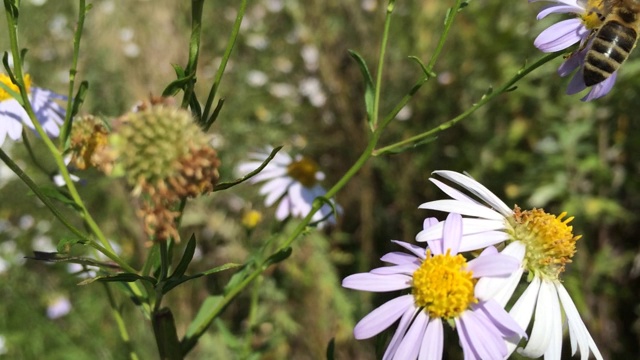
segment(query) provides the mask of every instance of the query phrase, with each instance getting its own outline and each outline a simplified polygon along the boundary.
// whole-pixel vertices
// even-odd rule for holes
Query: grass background
[[[339,283],[346,275],[380,266],[379,256],[394,249],[389,239],[412,241],[426,216],[435,215],[416,208],[420,203],[443,197],[427,180],[432,170],[443,169],[468,172],[510,204],[525,208],[540,207],[551,213],[569,212],[576,233],[584,235],[563,280],[605,358],[640,358],[640,263],[638,235],[640,231],[640,116],[637,112],[639,60],[635,53],[623,67],[614,90],[604,98],[588,104],[564,94],[568,81],[557,76],[558,58],[520,81],[516,90],[501,96],[458,125],[440,134],[436,141],[400,154],[372,159],[336,198],[345,211],[337,227],[308,235],[296,243],[292,258],[267,272],[261,280],[256,314],[249,314],[252,289],[238,299],[210,329],[189,358],[322,359],[329,339],[335,338],[338,359],[373,358],[385,340],[354,341],[351,330],[357,320],[390,297],[342,290]],[[211,132],[223,164],[220,171],[223,180],[235,179],[234,168],[250,151],[268,145],[286,145],[286,150],[315,157],[327,176],[325,185],[330,186],[352,165],[368,142],[360,72],[346,51],[356,49],[375,70],[385,7],[383,1],[295,0],[256,0],[251,2],[219,93],[226,103]],[[33,249],[49,251],[67,233],[4,167],[0,168],[0,254],[6,265],[0,276],[0,334],[5,340],[5,359],[120,359],[126,357],[102,285],[76,286],[80,280],[63,265],[49,265],[22,259]],[[139,100],[158,94],[175,78],[171,63],[186,65],[190,24],[189,1],[97,0],[88,15],[81,47],[79,78],[90,82],[89,94],[81,112],[113,118],[127,111]],[[559,17],[535,21],[540,5],[521,1],[480,0],[471,2],[457,18],[436,68],[438,77],[425,85],[384,135],[381,144],[389,144],[437,126],[467,109],[491,87],[498,87],[512,77],[522,65],[542,56],[532,45],[534,37]],[[273,222],[273,209],[264,208],[256,188],[246,184],[188,203],[181,233],[185,239],[194,232],[199,241],[198,255],[190,270],[194,272],[232,261],[242,262],[272,234],[286,234],[296,221],[280,224]],[[21,1],[21,45],[29,49],[25,65],[37,85],[66,94],[77,6],[74,1]],[[383,79],[381,111],[387,113],[421,75],[421,69],[407,57],[413,55],[427,62],[435,47],[449,2],[397,0]],[[85,181],[80,190],[106,234],[137,267],[142,263],[146,249],[124,185],[90,171],[79,174]],[[223,53],[237,9],[237,1],[219,0],[206,2],[197,94],[203,103]],[[181,335],[206,295],[221,291],[231,272],[193,281],[166,298],[176,317]],[[151,327],[141,314],[114,291],[124,306],[128,330],[142,359],[157,357]],[[69,314],[53,321],[46,316],[46,308],[56,296],[68,297],[73,307]],[[48,182],[17,143],[11,150],[21,166],[43,184]],[[248,209],[260,210],[266,219],[251,232],[241,226],[241,215]],[[447,334],[446,359],[462,358],[454,334]],[[43,151],[41,161],[53,171],[54,167]],[[9,49],[6,35],[0,38],[2,49]]]

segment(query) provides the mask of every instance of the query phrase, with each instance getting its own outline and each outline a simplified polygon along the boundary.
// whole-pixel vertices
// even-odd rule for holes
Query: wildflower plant
[[[303,20],[305,11],[321,14],[334,3],[310,1],[306,10],[286,1],[231,2],[225,6],[198,0],[190,1],[190,28],[184,64],[172,63],[176,78],[164,78],[164,88],[145,89],[149,99],[127,99],[127,110],[91,108],[89,100],[97,98],[106,105],[112,92],[100,90],[111,80],[89,85],[81,54],[86,45],[85,22],[91,20],[91,4],[79,0],[73,34],[65,38],[71,54],[66,95],[54,84],[51,90],[35,87],[25,69],[36,62],[19,35],[29,13],[21,0],[4,0],[9,48],[2,60],[6,75],[0,75],[0,141],[24,139],[0,149],[0,159],[44,206],[55,222],[56,252],[34,251],[29,262],[65,263],[63,272],[105,301],[89,309],[98,314],[105,303],[119,337],[112,350],[131,360],[152,357],[173,360],[188,358],[337,358],[360,349],[351,339],[368,339],[392,328],[393,334],[382,355],[386,359],[439,359],[462,356],[466,359],[505,359],[515,352],[527,357],[561,358],[564,324],[568,329],[573,353],[604,358],[579,314],[574,289],[567,290],[561,276],[578,251],[570,217],[508,206],[484,186],[464,175],[446,170],[434,173],[446,180],[430,179],[452,199],[427,201],[421,208],[450,213],[444,221],[429,217],[413,242],[393,241],[409,252],[389,252],[380,259],[391,265],[368,270],[368,258],[381,247],[373,238],[403,222],[406,233],[411,226],[401,206],[381,206],[400,193],[410,193],[417,188],[393,170],[405,157],[435,143],[442,134],[493,101],[520,94],[515,86],[576,42],[580,48],[561,65],[561,76],[579,69],[568,90],[575,93],[587,87],[580,75],[590,35],[601,24],[600,3],[561,1],[538,14],[575,13],[579,16],[545,29],[534,44],[548,54],[523,66],[497,87],[490,87],[458,115],[446,106],[446,121],[418,122],[410,132],[406,113],[417,113],[420,103],[439,108],[440,102],[421,99],[424,84],[433,84],[438,99],[451,94],[443,88],[454,76],[435,84],[442,57],[459,15],[475,3],[456,0],[442,13],[444,24],[427,61],[412,55],[414,83],[398,94],[383,87],[385,81],[400,82],[388,73],[388,49],[396,43],[391,27],[398,6],[401,16],[412,16],[411,4],[397,0],[344,3],[370,16],[385,14],[376,55],[341,50],[346,61],[328,61],[321,48],[307,43],[315,36],[325,36]],[[269,103],[252,96],[275,77],[248,56],[300,41],[300,64],[283,56],[267,63],[285,79],[296,65],[305,69],[298,87],[284,82],[269,87]],[[70,321],[83,302],[58,289],[42,290],[47,321]],[[278,43],[265,34],[245,34],[263,28],[266,15],[283,13],[299,26]],[[368,314],[372,300],[340,288],[339,277],[344,288],[373,292],[402,292]],[[18,231],[0,220],[0,254],[23,254],[13,248]],[[141,56],[132,29],[119,33],[129,58]],[[585,99],[592,100],[611,91],[616,75],[593,87]],[[285,111],[278,117],[277,103],[285,100],[299,111],[313,112],[301,120]],[[335,332],[326,339],[307,334],[306,320]],[[20,358],[11,338],[1,326],[2,352]],[[353,132],[337,138],[313,130],[320,125]],[[210,12],[231,21],[228,29],[210,28]],[[0,257],[0,276],[25,269]],[[457,141],[446,147],[446,162],[459,156]],[[425,174],[433,164],[415,160],[409,167]],[[149,329],[157,349],[143,349],[145,330]],[[250,83],[222,82],[232,72]],[[332,113],[335,108],[349,109],[350,119]],[[229,34],[222,50],[214,36]],[[244,115],[256,103],[254,123]],[[345,72],[333,77],[327,75],[334,65]],[[105,1],[95,5],[108,12],[113,3]],[[526,290],[514,299],[518,285],[526,281]],[[301,343],[313,354],[294,353]],[[459,345],[449,340],[449,330],[456,331]],[[366,213],[374,214],[368,223],[357,219]],[[379,32],[367,30],[366,42]],[[46,2],[30,2],[33,11]],[[364,190],[376,186],[390,193]],[[352,72],[359,76],[359,84],[348,77]],[[334,30],[346,24],[329,22]],[[244,193],[260,195],[255,202]],[[478,160],[487,154],[468,154]],[[360,102],[353,96],[362,90]]]

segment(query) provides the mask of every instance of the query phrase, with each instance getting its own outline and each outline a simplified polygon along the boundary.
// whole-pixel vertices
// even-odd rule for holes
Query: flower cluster
[[[146,105],[117,119],[113,132],[109,136],[109,146],[104,151],[110,154],[99,157],[113,161],[112,175],[123,175],[133,188],[133,194],[142,198],[139,214],[144,220],[146,233],[156,241],[164,241],[170,238],[179,241],[175,220],[178,215],[177,207],[180,201],[190,197],[194,197],[211,192],[219,177],[218,170],[220,163],[216,152],[210,145],[209,138],[194,121],[190,112],[161,102]]]
[[[424,228],[416,237],[417,242],[427,242],[427,249],[411,244],[396,241],[413,254],[390,253],[380,259],[393,265],[376,269],[368,273],[349,276],[343,281],[343,287],[371,291],[389,291],[409,289],[410,293],[390,301],[373,311],[359,322],[354,331],[355,338],[362,339],[374,336],[400,319],[399,324],[385,354],[384,359],[442,359],[442,320],[446,321],[457,330],[466,359],[504,359],[514,352],[524,338],[527,345],[517,350],[520,354],[532,358],[561,359],[563,324],[568,325],[574,356],[578,349],[585,360],[591,351],[598,360],[602,357],[568,293],[562,284],[560,276],[575,253],[575,243],[581,237],[574,234],[565,213],[558,216],[545,213],[542,209],[522,210],[516,206],[513,210],[485,187],[468,176],[450,171],[435,171],[437,175],[455,186],[434,178],[429,179],[452,199],[425,202],[420,208],[450,213],[445,222],[439,222],[431,218],[425,220]],[[505,308],[525,272],[529,285],[507,314]],[[458,254],[484,249],[477,258],[468,261]],[[534,323],[528,337],[524,334],[535,312]]]

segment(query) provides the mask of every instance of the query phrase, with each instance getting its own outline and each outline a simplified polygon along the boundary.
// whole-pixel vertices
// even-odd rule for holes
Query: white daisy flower
[[[464,216],[460,251],[469,251],[504,242],[508,244],[504,252],[508,253],[510,244],[522,244],[526,248],[521,268],[508,278],[496,279],[481,279],[476,286],[490,294],[504,307],[511,297],[524,272],[528,273],[529,286],[510,310],[510,314],[523,329],[528,327],[535,308],[535,319],[529,339],[525,347],[517,350],[523,355],[534,358],[544,356],[546,360],[560,359],[563,339],[563,313],[568,325],[573,356],[579,348],[583,360],[587,359],[591,351],[598,360],[603,358],[559,277],[575,252],[575,243],[581,236],[574,236],[568,223],[574,218],[564,219],[566,213],[556,216],[548,214],[540,209],[522,211],[518,206],[512,210],[488,189],[468,176],[453,171],[437,171],[433,173],[460,187],[464,192],[454,188],[434,178],[429,179],[453,199],[432,201],[422,204],[419,208],[459,213]],[[416,240],[432,242],[441,239],[442,224],[438,224],[419,233]],[[520,338],[508,339],[509,355],[516,349]]]
[[[311,210],[314,199],[325,195],[326,191],[318,182],[324,179],[324,174],[318,170],[317,163],[306,157],[299,156],[295,157],[279,151],[266,167],[258,174],[251,178],[248,182],[255,183],[265,182],[260,190],[260,194],[266,196],[264,204],[268,207],[279,201],[276,213],[277,220],[283,220],[290,217],[304,218]],[[264,152],[257,152],[249,154],[249,161],[241,163],[236,170],[240,173],[245,174],[257,169],[268,157],[273,149],[265,148]],[[333,224],[336,220],[331,207],[327,203],[313,215],[312,222],[321,222],[320,226],[325,222]],[[334,203],[336,210],[340,213],[340,207]]]
[[[367,273],[354,274],[344,279],[342,285],[351,289],[380,292],[410,289],[412,293],[403,295],[389,301],[371,312],[354,327],[354,338],[363,339],[373,337],[389,327],[399,319],[399,324],[382,359],[443,359],[443,322],[457,329],[465,359],[504,359],[509,351],[504,340],[508,337],[520,338],[525,333],[498,303],[475,286],[477,279],[484,277],[507,277],[520,267],[520,261],[512,256],[501,254],[493,247],[489,247],[473,260],[468,261],[458,252],[462,237],[462,217],[453,213],[448,216],[440,233],[443,240],[430,242],[427,249],[401,241],[393,241],[412,253],[391,252],[380,259],[393,265],[374,269]],[[424,221],[425,228],[438,223],[434,217]],[[524,247],[514,244],[523,254]]]
[[[30,77],[27,75],[24,80],[29,93],[29,99],[37,119],[40,123],[47,134],[52,137],[57,137],[59,134],[59,128],[64,119],[65,111],[55,100],[66,100],[65,96],[59,95],[48,90],[36,87],[32,87]],[[7,136],[13,140],[18,140],[21,136],[22,130],[24,125],[33,130],[35,128],[28,115],[24,109],[16,99],[8,92],[4,88],[0,87],[0,147]],[[0,74],[0,83],[2,83],[15,92],[19,92],[17,86],[13,84],[8,76],[4,74]]]

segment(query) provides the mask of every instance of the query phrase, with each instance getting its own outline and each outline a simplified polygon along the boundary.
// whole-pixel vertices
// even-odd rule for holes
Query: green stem
[[[216,74],[215,78],[207,99],[203,113],[202,119],[206,122],[207,126],[210,126],[209,115],[215,97],[220,84],[228,62],[238,36],[243,18],[246,10],[248,0],[242,0],[234,23],[230,37],[219,67]],[[204,129],[207,131],[208,127]]]
[[[391,21],[391,15],[395,6],[395,0],[390,0],[387,7],[382,38],[376,75],[376,78],[373,109],[372,116],[373,116],[372,123],[374,129],[376,129],[379,115],[379,109],[381,89],[383,69],[384,67],[384,62],[388,39]]]
[[[69,70],[69,86],[65,119],[60,134],[60,147],[64,147],[64,145],[67,140],[71,130],[72,124],[72,116],[75,115],[71,113],[73,106],[75,81],[77,73],[77,66],[78,62],[80,45],[84,24],[85,17],[88,10],[86,6],[86,0],[79,0],[79,14],[73,41],[73,53],[72,64]]]
[[[393,144],[381,148],[374,151],[374,156],[378,156],[385,153],[393,151],[399,148],[405,147],[430,137],[439,132],[447,129],[453,126],[470,115],[478,109],[500,95],[511,90],[514,85],[521,79],[537,68],[564,54],[560,52],[545,55],[539,60],[527,67],[520,70],[508,81],[496,90],[484,95],[480,100],[468,109],[454,118],[430,130]]]
[[[63,158],[60,152],[44,131],[36,116],[30,103],[27,90],[24,81],[24,77],[21,58],[18,44],[17,19],[13,17],[11,11],[5,11],[7,16],[7,20],[11,51],[13,58],[13,71],[16,83],[15,85],[19,88],[24,108],[32,122],[37,132],[51,153],[58,168],[67,186],[69,193],[76,204],[81,210],[82,216],[89,227],[105,248],[113,251],[112,247],[88,211],[81,198],[70,176]],[[5,7],[6,5],[8,0],[5,0]]]
[[[117,304],[110,288],[108,284],[104,283],[103,284],[112,310],[112,314],[115,320],[121,337],[124,343],[124,346],[129,358],[132,360],[139,360],[139,358],[133,347],[130,337],[126,328],[125,323],[120,310]]]
[[[202,25],[202,17],[204,0],[192,0],[192,24],[191,35],[189,45],[189,57],[187,66],[185,72],[187,76],[195,74],[197,70],[199,54]],[[184,96],[181,107],[185,108],[190,104],[196,81],[195,75],[185,89]]]

